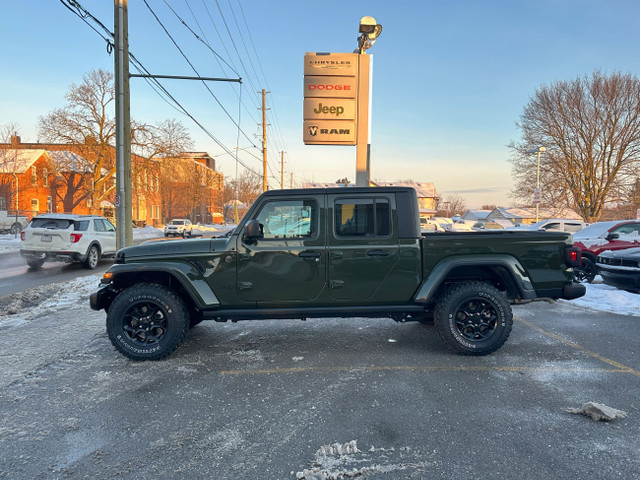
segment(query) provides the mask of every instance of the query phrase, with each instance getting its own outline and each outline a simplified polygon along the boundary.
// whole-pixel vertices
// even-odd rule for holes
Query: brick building
[[[196,223],[209,224],[223,222],[222,206],[223,175],[215,170],[215,159],[205,152],[183,152],[179,157],[158,159],[153,159],[162,165],[161,170],[160,185],[163,215],[166,221],[176,218],[187,218]]]

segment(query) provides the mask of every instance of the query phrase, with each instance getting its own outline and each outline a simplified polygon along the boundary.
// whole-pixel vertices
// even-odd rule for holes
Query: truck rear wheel
[[[484,355],[494,352],[502,346],[509,336],[512,328],[513,317],[511,308],[505,296],[497,289],[491,285],[480,282],[462,282],[450,288],[437,303],[435,313],[435,327],[440,337],[445,344],[460,354],[467,355]]]
[[[574,267],[574,275],[577,280],[582,283],[592,283],[597,275],[597,268],[593,261],[588,258],[583,256],[581,260],[581,267]]]
[[[183,339],[189,326],[189,316],[188,311],[180,297],[173,290],[161,285],[144,283],[135,285],[121,292],[115,299],[109,308],[106,322],[107,332],[111,342],[123,355],[135,360],[156,360],[166,357],[176,349]]]

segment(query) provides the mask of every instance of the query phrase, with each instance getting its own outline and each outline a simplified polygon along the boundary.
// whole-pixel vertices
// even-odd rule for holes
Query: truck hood
[[[147,241],[140,245],[127,247],[118,251],[117,258],[123,258],[126,260],[152,256],[154,258],[166,256],[168,257],[198,255],[228,250],[229,238],[198,238],[196,239],[172,240],[167,240]]]

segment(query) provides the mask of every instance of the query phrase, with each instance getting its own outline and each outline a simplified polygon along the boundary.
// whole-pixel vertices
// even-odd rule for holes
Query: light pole
[[[540,154],[546,151],[546,147],[538,147],[534,149],[530,149],[526,150],[526,153],[537,153],[537,185],[536,190],[534,193],[534,203],[536,203],[536,224],[539,220],[539,206],[541,194],[540,185]]]

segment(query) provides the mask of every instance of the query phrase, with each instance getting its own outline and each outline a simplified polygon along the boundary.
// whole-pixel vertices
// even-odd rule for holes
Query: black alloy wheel
[[[436,329],[443,342],[461,354],[470,355],[483,355],[493,352],[502,346],[509,336],[511,331],[513,319],[511,308],[504,294],[491,285],[480,282],[463,282],[449,288],[436,305],[435,323]]]
[[[161,285],[144,283],[132,286],[119,294],[109,308],[107,319],[107,331],[112,344],[124,355],[135,360],[155,360],[165,357],[175,350],[182,340],[190,324],[188,312],[183,302],[176,292],[169,288]]]

